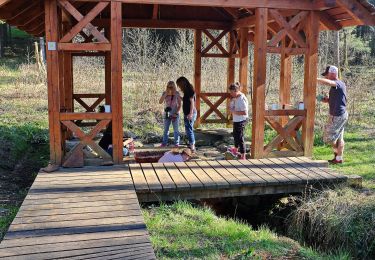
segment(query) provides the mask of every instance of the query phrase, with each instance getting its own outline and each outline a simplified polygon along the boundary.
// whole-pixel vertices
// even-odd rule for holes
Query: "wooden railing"
[[[229,98],[229,94],[227,93],[200,93],[199,95],[201,100],[209,106],[209,108],[201,117],[201,123],[227,123],[228,121],[228,116],[223,114],[218,108],[221,104]],[[207,119],[212,113],[214,113],[220,118],[218,119]],[[212,103],[209,99],[208,97],[219,97],[219,98],[216,102]]]
[[[298,132],[301,127],[306,115],[306,110],[287,109],[283,110],[265,110],[265,121],[279,134],[271,140],[264,148],[263,154],[265,157],[284,156],[300,156],[304,154],[303,144],[301,138],[298,134]],[[281,124],[281,117],[287,117],[286,124],[284,125]]]

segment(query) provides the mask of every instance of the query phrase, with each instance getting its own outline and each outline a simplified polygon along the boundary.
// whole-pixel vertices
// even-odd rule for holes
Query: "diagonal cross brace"
[[[60,6],[62,7],[75,18],[79,22],[59,41],[65,43],[71,41],[84,27],[100,42],[105,43],[109,43],[108,39],[94,26],[90,23],[102,10],[108,6],[109,2],[99,2],[85,17],[67,0],[58,0]]]

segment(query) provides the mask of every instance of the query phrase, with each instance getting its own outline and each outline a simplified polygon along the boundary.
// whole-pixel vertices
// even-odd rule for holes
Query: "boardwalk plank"
[[[241,161],[235,160],[230,160],[232,161],[227,161],[232,165],[254,181],[256,183],[259,185],[259,184],[264,185],[267,183],[275,183],[275,179],[272,178],[273,182],[271,182],[266,178],[270,178],[272,177],[263,172],[259,171],[258,172],[255,170],[259,170],[256,167],[252,166],[252,168],[248,166],[248,161],[246,160],[239,160]]]
[[[293,174],[304,179],[308,182],[312,182],[310,181],[316,182],[320,180],[322,178],[318,175],[312,174],[310,173],[312,172],[306,171],[301,167],[296,167],[297,164],[285,158],[275,158],[280,165]]]
[[[345,179],[348,177],[344,176],[346,175],[340,174],[331,169],[326,167],[322,167],[316,166],[315,162],[312,160],[308,158],[304,157],[298,157],[298,160],[300,160],[304,162],[308,163],[308,165],[314,169],[318,169],[325,172],[334,177],[340,179]]]
[[[174,182],[175,183],[178,190],[188,190],[190,189],[190,185],[189,184],[181,173],[175,165],[174,163],[164,163],[164,165]]]
[[[280,183],[292,183],[292,181],[288,178],[282,174],[277,171],[274,167],[274,163],[273,163],[267,159],[259,159],[258,162],[260,163],[256,163],[256,167],[257,166],[269,174],[274,178]]]
[[[203,186],[202,182],[198,179],[194,173],[186,164],[182,162],[177,162],[179,163],[175,163],[175,165],[179,170],[189,184],[191,188],[191,189],[202,188]]]
[[[222,187],[222,188],[229,187],[231,183],[224,178],[214,169],[206,162],[204,161],[196,161],[197,165],[202,168],[204,172],[217,184],[219,188]],[[233,179],[233,176],[232,177]]]
[[[309,165],[297,162],[294,157],[289,157],[287,158],[283,158],[286,160],[292,161],[294,165],[294,167],[302,170],[303,171],[307,172],[312,175],[316,178],[321,181],[324,180],[330,180],[331,178],[331,176],[327,174],[320,174],[316,172],[312,171],[310,167],[306,167]]]
[[[153,191],[160,191],[162,190],[162,186],[153,167],[151,163],[143,163],[145,164],[141,164],[144,174],[150,190]]]
[[[200,166],[195,162],[186,162],[186,164],[191,170],[195,175],[201,182],[204,186],[206,188],[216,188],[217,186],[216,182],[214,182]]]
[[[148,185],[142,170],[141,166],[138,164],[131,164],[129,166],[131,174],[134,184],[135,190],[140,192],[144,191],[148,191],[149,189]]]
[[[273,158],[266,159],[273,163],[274,166],[273,166],[276,171],[277,171],[281,174],[288,178],[292,183],[300,184],[301,183],[305,183],[306,181],[302,179],[302,178],[295,175],[288,171],[279,164],[281,162],[279,161],[278,161]]]
[[[243,174],[239,174],[236,172],[232,173],[230,172],[219,163],[219,162],[215,160],[213,161],[207,161],[208,164],[213,168],[224,178],[229,182],[232,187],[237,187],[247,183],[251,183],[252,181],[244,175]]]
[[[152,163],[152,165],[154,168],[155,172],[156,172],[164,190],[174,190],[176,189],[176,185],[172,179],[168,172],[165,168],[163,163]]]

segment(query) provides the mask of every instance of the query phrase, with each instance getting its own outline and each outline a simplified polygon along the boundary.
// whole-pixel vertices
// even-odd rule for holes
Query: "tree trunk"
[[[344,61],[343,68],[346,72],[347,71],[349,67],[348,64],[348,46],[347,42],[348,32],[346,29],[343,29],[344,37]]]

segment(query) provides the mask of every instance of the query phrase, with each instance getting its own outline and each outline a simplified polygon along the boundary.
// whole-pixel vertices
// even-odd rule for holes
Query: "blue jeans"
[[[179,128],[179,120],[180,120],[179,116],[174,120],[173,120],[169,118],[164,119],[164,131],[162,144],[165,145],[169,144],[168,143],[168,140],[170,124],[172,123],[174,132],[174,137],[175,145],[179,145],[180,141]]]
[[[192,120],[187,119],[187,117],[185,114],[184,117],[185,133],[186,133],[189,143],[189,145],[191,145],[195,144],[194,128],[194,123],[197,117],[197,113],[196,110],[193,114],[193,116]]]

